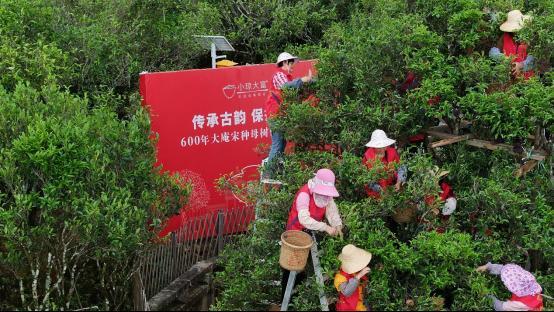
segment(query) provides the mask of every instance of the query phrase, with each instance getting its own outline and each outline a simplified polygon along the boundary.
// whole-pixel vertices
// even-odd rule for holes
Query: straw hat
[[[376,148],[383,148],[391,145],[395,143],[396,141],[387,137],[386,133],[382,130],[378,129],[372,132],[371,139],[365,146],[367,147]]]
[[[319,169],[315,175],[315,177],[310,180],[309,184],[312,192],[318,194],[333,197],[339,197],[339,194],[335,187],[335,176],[333,172],[329,169]]]
[[[514,11],[510,11],[507,15],[507,20],[500,26],[500,30],[504,32],[516,32],[520,30],[522,28],[525,21],[531,17],[528,15],[524,15],[518,10],[512,10]]]
[[[218,68],[223,67],[231,67],[239,64],[230,60],[225,59],[217,62],[216,61],[216,65]]]
[[[278,65],[281,62],[289,60],[294,60],[295,64],[297,62],[299,58],[295,56],[294,56],[287,52],[282,52],[284,53],[279,54],[276,64]]]
[[[434,166],[434,168],[433,169],[429,169],[429,171],[428,171],[430,175],[435,176],[440,180],[442,178],[448,175],[449,173],[449,171],[445,170],[441,170],[438,166]]]
[[[370,263],[372,256],[372,254],[351,244],[349,244],[343,247],[342,252],[338,258],[342,262],[341,269],[348,274],[352,274],[360,271]]]

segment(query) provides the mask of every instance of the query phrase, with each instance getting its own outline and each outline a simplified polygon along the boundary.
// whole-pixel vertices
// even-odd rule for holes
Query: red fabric
[[[522,303],[529,307],[531,310],[529,311],[542,311],[543,309],[543,302],[542,295],[540,294],[521,297],[519,297],[514,294],[512,294],[512,296],[511,300],[513,301],[517,301]]]
[[[404,81],[400,86],[400,90],[402,93],[406,93],[406,92],[415,88],[419,85],[419,83],[416,79],[416,76],[414,72],[410,71],[409,70]]]
[[[272,83],[270,83],[270,88],[267,99],[265,105],[265,112],[268,118],[274,116],[278,114],[280,105],[282,102],[282,92],[280,89],[276,88],[273,82],[274,79],[272,77]],[[274,77],[280,73],[284,73],[287,78],[287,81],[292,81],[292,75],[280,69],[272,76]]]
[[[440,200],[443,201],[447,201],[445,200],[449,198],[455,196],[452,187],[447,183],[446,182],[442,182],[441,184],[440,182],[441,192],[439,195]],[[434,201],[435,197],[431,195],[429,195],[425,197],[425,202],[428,206],[429,205]]]
[[[503,52],[506,57],[514,56],[513,62],[524,62],[527,57],[527,45],[522,43],[523,44],[517,44],[513,38],[513,35],[510,33],[503,33]],[[534,76],[534,71],[528,71],[523,73],[524,78],[527,79]]]
[[[513,39],[513,35],[510,33],[505,32],[503,35],[503,52],[505,56],[509,57],[517,54],[517,50],[518,50],[516,42]]]
[[[336,311],[356,311],[359,299],[360,294],[358,288],[357,288],[352,295],[348,297],[339,292],[339,299],[336,305]],[[348,280],[356,276],[353,274],[349,274],[345,272],[341,269],[338,273],[343,276]],[[368,279],[367,276],[363,276],[360,281],[360,285],[362,285],[361,281],[365,281]]]
[[[419,134],[418,134],[411,136],[408,138],[409,142],[414,143],[423,142],[425,139],[425,135],[421,133]]]
[[[455,196],[452,188],[448,183],[444,182],[443,181],[440,185],[442,191],[439,196],[440,197],[442,201],[447,201],[445,200],[449,198]]]
[[[395,148],[391,147],[387,147],[385,153],[384,157],[380,160],[385,166],[385,170],[392,170],[393,168],[392,163],[400,163],[400,158]],[[367,168],[371,169],[375,160],[376,156],[376,148],[368,148],[364,154],[363,161]],[[397,172],[395,171],[392,173],[390,173],[388,178],[379,180],[377,183],[380,185],[383,191],[389,186],[396,184]],[[367,195],[372,197],[379,198],[380,194],[366,187],[366,191]]]
[[[433,106],[439,103],[441,99],[441,97],[439,96],[434,96],[429,99],[428,99],[427,103],[431,106]]]
[[[312,107],[318,107],[320,100],[319,98],[312,94],[308,96],[303,102],[307,103]]]
[[[301,231],[304,230],[304,226],[299,222],[298,215],[298,210],[296,204],[297,199],[300,194],[305,193],[310,196],[309,208],[310,216],[317,221],[321,221],[325,218],[326,207],[321,208],[316,206],[314,198],[309,189],[308,185],[306,184],[299,190],[295,196],[293,203],[290,210],[286,230],[297,230]]]

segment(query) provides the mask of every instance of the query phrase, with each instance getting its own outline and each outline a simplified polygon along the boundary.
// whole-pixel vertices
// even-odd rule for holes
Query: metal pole
[[[318,254],[317,241],[314,232],[312,232],[312,236],[313,242],[311,249],[311,255],[313,263],[314,271],[316,275],[316,279],[318,286],[319,292],[319,296],[321,308],[322,311],[329,311],[328,303],[327,299],[325,295],[323,278],[321,265],[320,264]]]
[[[214,44],[212,41],[211,46],[211,52],[212,64],[212,68],[216,69],[216,62],[217,58],[215,42]]]
[[[280,311],[287,311],[292,291],[296,277],[296,276],[298,272],[296,271],[290,271],[290,273],[288,279],[287,285],[283,299]]]

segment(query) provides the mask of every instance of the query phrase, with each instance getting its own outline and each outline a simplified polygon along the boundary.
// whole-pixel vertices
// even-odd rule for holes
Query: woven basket
[[[279,263],[285,269],[291,271],[303,271],[306,265],[310,249],[313,243],[311,236],[307,233],[300,231],[292,230],[284,232],[281,236],[281,247]]]
[[[416,214],[417,208],[414,206],[409,206],[406,208],[400,208],[395,211],[392,217],[395,222],[400,223],[410,223],[414,218]]]

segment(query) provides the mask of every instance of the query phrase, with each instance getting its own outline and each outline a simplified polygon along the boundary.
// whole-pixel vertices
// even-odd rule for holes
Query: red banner
[[[261,143],[271,144],[270,132],[265,119],[264,108],[273,74],[278,70],[274,64],[266,64],[225,68],[153,73],[143,73],[140,77],[140,90],[143,100],[143,104],[149,107],[151,122],[151,130],[158,136],[157,151],[157,165],[170,172],[178,172],[185,180],[193,185],[193,191],[189,204],[181,209],[181,215],[171,219],[161,236],[175,229],[189,216],[208,213],[216,210],[238,208],[243,204],[232,194],[223,194],[215,189],[215,181],[224,174],[245,169],[250,178],[255,178],[256,168],[267,155],[255,152]],[[298,77],[305,75],[312,66],[311,60],[297,63],[293,76]]]

